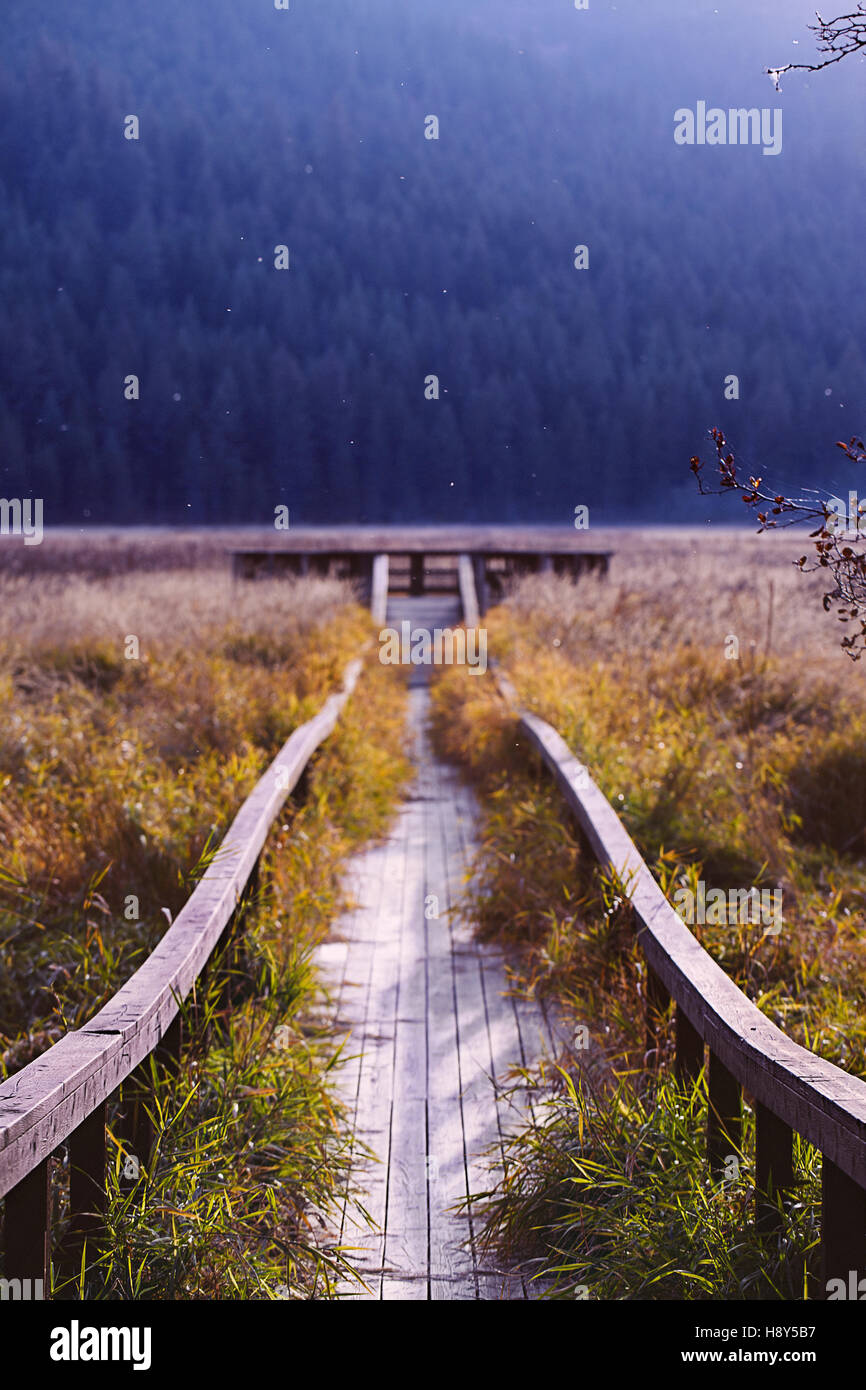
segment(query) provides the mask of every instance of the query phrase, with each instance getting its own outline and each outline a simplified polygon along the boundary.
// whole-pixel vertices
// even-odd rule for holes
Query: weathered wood
[[[466,886],[477,864],[479,814],[477,802],[471,787],[444,764],[437,764],[439,821],[445,851],[452,911],[450,930],[456,996],[468,1193],[472,1199],[467,1207],[480,1299],[524,1299],[528,1293],[521,1273],[498,1267],[493,1252],[479,1246],[483,1217],[476,1196],[502,1180],[506,1140],[514,1129],[526,1123],[532,1112],[530,1084],[526,1078],[515,1079],[515,1068],[535,1069],[547,1048],[544,1020],[536,1003],[512,987],[504,951],[493,943],[479,941],[473,922],[466,914]],[[477,1049],[472,1045],[475,1017],[479,1020]],[[430,1027],[434,1030],[435,1019],[431,1012]]]
[[[476,1299],[478,1291],[470,1213],[465,1205],[469,1196],[455,983],[454,928],[453,918],[462,888],[463,858],[447,845],[443,818],[450,815],[452,786],[443,767],[429,758],[422,766],[430,777],[426,803],[427,895],[433,895],[437,914],[426,921],[428,1056],[428,1153],[432,1170],[428,1181],[430,1242],[430,1298],[435,1301]]]
[[[699,1032],[695,1029],[682,1007],[677,1004],[675,1012],[675,1072],[677,1080],[682,1086],[691,1088],[698,1078],[704,1065],[704,1042]]]
[[[471,557],[472,562],[478,608],[481,616],[485,614],[489,607],[489,588],[487,580],[487,571],[486,560],[483,555],[476,554]]]
[[[402,891],[407,848],[402,821],[399,817],[381,859],[378,847],[368,852],[381,875],[377,893],[369,887],[355,918],[346,970],[346,1006],[341,1010],[340,1027],[350,1027],[349,1054],[358,1054],[358,1075],[353,1132],[353,1181],[364,1186],[364,1206],[370,1217],[369,1224],[347,1202],[341,1229],[341,1241],[349,1250],[351,1261],[365,1281],[366,1290],[348,1284],[342,1291],[356,1297],[381,1298],[387,1217],[388,1157],[390,1150],[397,993],[402,915]]]
[[[434,555],[483,554],[498,557],[523,555],[532,560],[542,555],[585,557],[593,562],[612,553],[587,542],[589,538],[571,526],[470,526],[464,525],[402,526],[353,526],[343,527],[299,527],[277,534],[267,544],[232,548],[228,553],[238,556],[270,554],[278,556],[370,555],[380,553],[403,555],[421,553]]]
[[[389,582],[389,556],[385,554],[378,554],[373,557],[371,596],[371,613],[374,624],[380,628],[385,624],[386,620]]]
[[[77,1128],[149,1055],[165,1035],[220,938],[263,847],[269,828],[315,749],[330,734],[359,674],[361,662],[353,661],[347,669],[343,691],[328,698],[317,716],[295,730],[241,807],[215,857],[182,910],[144,964],[89,1023],[72,1032],[0,1086],[0,1197],[8,1192]]]
[[[664,895],[606,798],[556,731],[537,716],[524,712],[519,718],[519,733],[541,754],[602,865],[617,872],[627,885],[645,958],[714,1053],[745,1090],[818,1148],[854,1180],[866,1186],[866,1083],[792,1041],[754,1005],[703,948]]]
[[[471,557],[467,555],[461,555],[458,560],[458,583],[464,622],[467,628],[478,628],[480,621],[480,613],[478,599],[476,591],[474,570]]]
[[[776,1199],[794,1187],[794,1177],[792,1161],[793,1135],[790,1126],[781,1121],[762,1102],[756,1102],[756,1223],[759,1231],[770,1232],[780,1228],[782,1215]]]
[[[725,1172],[729,1158],[738,1158],[741,1145],[741,1089],[736,1079],[711,1048],[709,1058],[708,1081],[707,1148],[710,1171],[717,1175]]]
[[[645,1021],[645,1056],[647,1066],[655,1066],[658,1060],[666,1014],[670,1004],[670,995],[659,975],[647,964],[646,971]]]
[[[410,560],[409,594],[413,596],[422,596],[424,592],[424,553],[411,553]]]
[[[488,1188],[502,1170],[496,1159],[511,1108],[496,1102],[504,1076],[523,1059],[500,952],[476,939],[469,925],[454,919],[462,895],[476,807],[457,774],[434,759],[424,723],[430,694],[421,683],[410,690],[409,749],[418,772],[413,787],[396,816],[386,848],[367,850],[361,862],[375,865],[372,878],[355,867],[350,882],[363,884],[363,907],[335,923],[335,936],[349,944],[338,1029],[352,1025],[348,1053],[359,1058],[352,1183],[376,1225],[371,1230],[348,1205],[340,1236],[368,1290],[340,1289],[348,1297],[449,1300],[524,1296],[521,1280],[500,1272],[477,1251],[470,1194]],[[428,604],[404,602],[390,620],[409,614],[417,624],[429,616]],[[371,1147],[380,1162],[369,1162],[363,1150]],[[353,995],[351,981],[362,986]]]
[[[133,1160],[133,1166],[138,1165],[139,1170],[148,1166],[155,1138],[154,1126],[152,1117],[153,1099],[150,1062],[149,1058],[142,1063],[124,1080],[120,1089],[120,1101],[114,1117],[113,1134],[123,1148],[120,1163],[121,1185],[132,1186],[138,1180],[138,1176],[127,1176],[125,1171],[127,1160]]]
[[[155,1051],[157,1062],[163,1066],[172,1074],[176,1074],[179,1069],[183,1038],[183,1020],[182,1013],[178,1012],[166,1030]]]
[[[102,1101],[70,1135],[68,1143],[69,1173],[69,1226],[67,1234],[67,1248],[78,1248],[84,1240],[91,1238],[103,1225],[107,1206],[106,1169],[106,1103]]]
[[[4,1275],[7,1279],[40,1280],[46,1295],[49,1288],[50,1214],[50,1157],[46,1157],[33,1166],[20,1181],[6,1193],[4,1217]]]
[[[503,1005],[507,981],[501,952],[488,943],[480,943],[470,921],[452,912],[451,934],[463,1124],[470,1225],[479,1299],[492,1300],[501,1298],[522,1299],[527,1295],[520,1275],[496,1269],[494,1262],[479,1249],[480,1224],[478,1195],[492,1189],[503,1175],[503,1107],[498,1100],[500,1085],[514,1065],[535,1065],[540,1052],[530,1043],[524,1056],[519,1031],[511,1029],[506,1041],[497,1019],[504,1012]],[[447,860],[455,872],[449,887],[452,910],[463,900],[463,881],[472,868],[475,846],[474,829],[479,813],[470,789],[446,769],[440,768],[440,823]],[[526,1011],[527,1026],[534,1020],[531,1009]],[[428,1020],[431,1031],[437,1026],[433,1016]],[[498,1138],[498,1155],[493,1149]]]
[[[852,1283],[855,1289],[860,1280],[866,1278],[866,1190],[824,1155],[822,1159],[822,1269],[823,1295],[827,1296],[829,1280],[843,1279],[847,1297],[851,1296]],[[859,1291],[853,1296],[860,1297]]]
[[[414,799],[405,806],[402,818],[406,845],[401,896],[401,923],[397,989],[387,1213],[382,1298],[428,1298],[428,1217],[426,955],[424,906],[425,890],[424,800]]]

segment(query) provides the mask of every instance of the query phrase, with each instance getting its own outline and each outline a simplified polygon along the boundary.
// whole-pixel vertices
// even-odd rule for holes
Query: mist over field
[[[777,93],[765,67],[815,57],[809,3],[594,1],[582,12],[562,1],[443,0],[435,6],[296,0],[279,12],[269,0],[150,0],[146,6],[81,0],[50,10],[16,0],[6,4],[0,88],[0,492],[45,498],[45,524],[270,523],[279,504],[299,523],[570,522],[577,504],[588,505],[593,526],[642,521],[740,521],[735,500],[701,500],[687,467],[712,425],[722,425],[744,462],[794,490],[808,485],[843,495],[858,477],[833,444],[863,430],[862,184],[866,146],[863,61],[857,57],[819,74],[789,73]],[[705,107],[781,109],[781,147],[677,145],[674,112]],[[129,115],[138,116],[138,139],[124,138]],[[739,399],[726,399],[726,378],[737,376]],[[587,247],[586,268],[576,269],[575,247]]]

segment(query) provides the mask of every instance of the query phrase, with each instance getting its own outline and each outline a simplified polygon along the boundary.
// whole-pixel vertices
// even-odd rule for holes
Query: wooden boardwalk
[[[535,1295],[520,1277],[501,1270],[478,1249],[478,1216],[466,1199],[488,1189],[502,1170],[502,1137],[530,1100],[526,1091],[497,1101],[514,1066],[532,1065],[553,1041],[540,1008],[510,996],[503,953],[474,939],[472,925],[455,914],[473,853],[477,810],[471,791],[433,753],[426,728],[429,694],[424,667],[412,670],[407,734],[418,773],[387,840],[358,857],[349,868],[348,887],[357,906],[335,924],[330,941],[318,949],[318,967],[329,989],[336,1031],[349,1035],[340,1086],[355,1118],[354,1182],[361,1190],[370,1225],[347,1203],[339,1236],[367,1287],[346,1286],[346,1296],[382,1299],[521,1299]],[[454,601],[427,599],[390,601],[388,624],[410,617],[415,626],[446,626],[459,620]]]

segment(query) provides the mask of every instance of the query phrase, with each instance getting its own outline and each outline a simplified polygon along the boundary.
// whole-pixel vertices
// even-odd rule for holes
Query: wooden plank
[[[425,823],[427,772],[422,722],[427,696],[426,687],[417,687],[409,693],[408,731],[417,769],[415,784],[403,813],[403,827],[406,840],[395,1037],[393,1091],[386,1230],[382,1298],[427,1298],[429,1289],[428,1258],[427,1049],[427,973],[424,904],[426,880]]]
[[[4,1274],[7,1279],[39,1281],[44,1292],[49,1290],[50,1182],[50,1159],[46,1158],[36,1164],[6,1195],[4,1215]]]
[[[665,1028],[665,1016],[670,1003],[670,996],[658,973],[648,964],[646,970],[645,999],[645,1064],[650,1067],[657,1065]]]
[[[678,1082],[685,1088],[691,1088],[697,1080],[704,1066],[704,1044],[700,1033],[694,1028],[684,1010],[677,1004],[675,1012],[675,1072]]]
[[[822,1161],[822,1271],[823,1293],[827,1296],[829,1280],[842,1280],[848,1297],[853,1283],[857,1295],[857,1285],[866,1275],[866,1191],[824,1155]]]
[[[371,924],[377,921],[384,885],[388,879],[388,843],[369,847],[362,858],[352,861],[344,875],[344,889],[353,898],[354,906],[337,920],[333,930],[337,940],[321,943],[314,954],[314,963],[321,978],[323,956],[325,960],[325,987],[333,987],[330,1006],[334,1039],[342,1042],[343,1056],[335,1072],[336,1097],[344,1105],[352,1135],[349,1152],[353,1159],[336,1220],[329,1219],[337,1246],[355,1243],[357,1233],[369,1234],[369,1228],[354,1208],[351,1192],[353,1182],[362,1185],[367,1167],[373,1171],[372,1186],[377,1182],[376,1162],[362,1162],[355,1139],[365,1033],[375,942],[371,937]],[[339,982],[334,986],[335,964],[328,952],[335,946],[340,947]],[[344,1294],[363,1292],[349,1279],[340,1286]],[[370,1067],[370,1047],[365,1056]]]
[[[791,1130],[760,1102],[756,1102],[756,1224],[759,1231],[772,1232],[782,1228],[782,1216],[776,1198],[794,1187],[792,1160],[793,1135]]]
[[[416,777],[390,835],[381,906],[374,922],[355,916],[356,933],[339,931],[348,941],[347,982],[365,950],[369,981],[359,1073],[353,1177],[377,1229],[370,1230],[347,1210],[342,1245],[356,1247],[356,1265],[368,1283],[368,1294],[347,1292],[350,1297],[451,1300],[523,1296],[523,1284],[486,1260],[478,1271],[472,1214],[466,1203],[470,1188],[487,1187],[503,1166],[495,1078],[521,1059],[519,1033],[507,989],[501,953],[476,941],[468,923],[455,924],[449,912],[460,896],[477,810],[470,792],[432,754],[425,726],[429,695],[423,670],[411,689],[406,741],[416,765]],[[389,601],[388,620],[395,623],[409,615],[416,627],[450,619],[453,604],[427,598],[410,603]],[[480,1151],[493,1144],[495,1171],[491,1174]],[[370,1164],[359,1155],[366,1144],[384,1161]]]
[[[394,1100],[388,1175],[387,1211],[382,1288],[382,1299],[426,1299],[428,1294],[427,1238],[428,1234],[426,1141],[426,1098],[408,1094],[403,1090],[400,1079],[395,1076]]]
[[[70,1207],[69,1242],[75,1248],[103,1227],[107,1204],[106,1171],[106,1105],[103,1101],[69,1137],[69,1161]]]
[[[462,1108],[459,1095],[445,1098],[431,1095],[427,1103],[428,1143],[428,1171],[427,1175],[430,1255],[429,1268],[429,1297],[435,1301],[476,1300],[478,1291],[472,1247],[472,1228],[465,1204],[468,1192]],[[452,1056],[456,1056],[456,1043],[452,1048]]]
[[[428,1006],[428,1149],[434,1167],[430,1187],[430,1297],[434,1300],[474,1300],[478,1295],[472,1221],[467,1204],[469,1189],[460,1064],[454,948],[453,912],[461,887],[462,859],[455,859],[449,852],[444,823],[453,813],[453,780],[438,761],[431,758],[431,799],[427,807],[427,889],[438,898],[439,917],[427,920]]]
[[[432,1171],[428,1178],[430,1226],[430,1297],[434,1300],[476,1299],[478,1293],[469,1212],[465,1205],[469,1193],[466,1158],[450,909],[453,899],[441,817],[449,812],[436,779],[434,796],[427,808],[427,891],[438,899],[439,915],[427,920],[428,1006],[428,1153]]]
[[[464,623],[469,628],[477,628],[480,623],[480,612],[478,598],[476,590],[474,569],[471,556],[464,554],[458,557],[458,582]]]
[[[387,845],[378,912],[368,917],[364,939],[354,943],[350,973],[360,960],[360,972],[367,971],[363,1021],[353,1034],[352,1048],[361,1051],[355,1118],[355,1138],[352,1183],[361,1189],[363,1203],[373,1225],[367,1223],[349,1204],[345,1209],[341,1238],[351,1260],[367,1283],[367,1291],[345,1286],[344,1293],[353,1298],[381,1298],[387,1210],[400,945],[407,841],[405,816],[399,813]],[[372,1157],[362,1156],[364,1145],[372,1151]]]
[[[544,1017],[537,1003],[519,992],[511,993],[505,968],[506,954],[493,944],[481,941],[467,923],[462,948],[473,952],[477,960],[490,1050],[490,1072],[487,1079],[492,1091],[496,1127],[499,1138],[499,1157],[496,1163],[486,1162],[488,1185],[501,1181],[505,1171],[506,1139],[516,1128],[521,1128],[533,1118],[532,1093],[523,1081],[517,1087],[511,1075],[515,1067],[534,1068],[546,1054],[548,1039]],[[478,816],[477,802],[471,788],[452,774],[453,819],[462,845],[463,875],[468,881],[478,846],[475,833]],[[479,1295],[486,1299],[521,1300],[529,1296],[529,1287],[518,1270],[494,1268],[492,1251],[479,1258]],[[507,1101],[500,1098],[507,1087]]]
[[[741,1147],[741,1089],[736,1079],[714,1052],[710,1049],[708,1073],[707,1147],[710,1170],[717,1176],[725,1172],[728,1158],[737,1158]]]
[[[387,862],[387,842],[370,846],[361,858],[353,859],[342,874],[341,887],[350,904],[333,924],[329,937],[318,943],[312,955],[319,985],[327,1000],[324,1010],[334,1031],[349,1034],[355,1025],[363,1029],[369,980],[370,921],[375,919],[381,898]],[[346,1066],[339,1069],[342,1077]]]
[[[496,1068],[484,984],[483,961],[488,954],[495,955],[494,949],[479,941],[467,921],[456,921],[453,928],[455,981],[457,1000],[460,1062],[468,1186],[471,1197],[490,1191],[503,1176],[502,1135],[496,1092]],[[473,832],[477,811],[472,793],[451,774],[452,812],[444,818],[444,831],[450,859],[455,868],[454,896],[462,895],[463,881],[470,870],[474,841]],[[479,1296],[485,1300],[523,1298],[526,1292],[519,1275],[496,1269],[489,1253],[482,1258],[477,1248],[479,1218],[477,1201],[470,1207],[476,1256]]]
[[[386,619],[389,583],[389,555],[380,553],[373,556],[372,572],[371,614],[374,624],[378,627],[382,627]]]
[[[418,553],[445,556],[484,554],[499,557],[524,554],[529,557],[578,555],[597,560],[614,552],[587,543],[587,538],[570,526],[471,526],[467,525],[431,526],[353,526],[342,527],[295,527],[270,541],[252,546],[228,548],[227,553],[233,557],[257,559],[262,556],[331,555],[345,557],[383,553],[405,556]]]

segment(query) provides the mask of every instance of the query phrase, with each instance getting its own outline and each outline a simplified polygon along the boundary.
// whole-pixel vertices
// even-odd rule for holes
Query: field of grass
[[[524,705],[551,722],[588,765],[672,899],[678,887],[781,889],[783,922],[778,933],[732,921],[693,926],[701,942],[764,1012],[796,1039],[849,1071],[866,1076],[866,873],[866,673],[838,649],[844,629],[822,606],[821,577],[800,575],[791,564],[808,546],[794,537],[679,533],[620,533],[607,538],[616,552],[609,579],[571,583],[546,576],[525,581],[486,620],[490,653],[500,658]],[[804,1285],[795,1268],[815,1279],[816,1156],[803,1149],[797,1199],[787,1217],[787,1273],[747,1231],[752,1169],[749,1122],[736,1184],[713,1184],[699,1155],[701,1123],[683,1124],[683,1107],[701,1100],[679,1096],[669,1082],[648,1083],[642,1063],[643,967],[622,914],[618,885],[604,881],[583,851],[548,777],[515,742],[513,719],[492,686],[454,670],[438,684],[439,745],[466,764],[484,793],[486,825],[473,904],[484,931],[522,945],[525,987],[552,994],[590,1034],[589,1047],[569,1057],[562,1086],[542,1121],[514,1143],[510,1176],[491,1211],[490,1235],[535,1260],[539,1273],[557,1272],[564,1297],[588,1284],[591,1297],[802,1297]]]
[[[866,737],[865,671],[838,648],[843,628],[823,609],[821,577],[799,574],[795,538],[677,531],[593,535],[593,544],[616,551],[607,580],[526,579],[486,618],[490,655],[500,659],[525,705],[553,723],[593,772],[671,898],[681,886],[782,891],[782,931],[720,920],[693,928],[708,950],[766,1013],[793,1037],[850,1071],[866,1076]],[[242,800],[292,730],[314,714],[373,631],[348,585],[316,579],[232,585],[219,541],[154,535],[89,546],[68,535],[28,573],[0,566],[0,683],[6,712],[0,743],[0,1077],[10,1076],[101,1006],[160,939]],[[671,1080],[670,1036],[655,1076],[643,1065],[643,968],[619,885],[601,874],[579,840],[548,775],[515,737],[514,720],[492,682],[446,667],[434,690],[436,741],[478,784],[484,812],[482,851],[468,901],[480,931],[517,947],[518,987],[551,997],[572,1021],[575,1037],[528,1127],[511,1139],[504,1183],[488,1202],[486,1238],[561,1298],[800,1298],[816,1294],[820,1157],[797,1141],[798,1186],[771,1240],[752,1226],[754,1118],[747,1103],[741,1154],[724,1183],[710,1176],[704,1159],[705,1088],[684,1095]],[[112,1167],[108,1231],[80,1268],[55,1263],[54,1296],[97,1298],[330,1298],[352,1269],[328,1222],[348,1184],[348,1132],[330,1081],[338,1063],[309,957],[342,904],[341,870],[349,853],[383,831],[409,771],[403,756],[404,687],[400,672],[371,658],[333,734],[270,836],[257,889],[245,906],[243,952],[203,982],[177,1072],[155,1068],[150,1101],[157,1145],[136,1179],[125,1179],[117,1106],[109,1112]],[[58,1230],[62,1229],[69,1179],[62,1153],[53,1175]]]
[[[192,890],[199,865],[290,732],[315,713],[372,634],[369,617],[346,585],[319,579],[233,585],[224,562],[174,567],[167,552],[160,567],[91,575],[42,571],[31,577],[5,572],[0,579],[0,683],[5,711],[0,751],[0,1077],[9,1076],[95,1012],[148,954]],[[255,898],[247,905],[244,952],[227,993],[215,978],[198,1002],[210,1045],[192,1033],[177,1075],[158,1074],[151,1108],[158,1132],[154,1157],[131,1187],[121,1179],[122,1151],[115,1142],[109,1242],[88,1255],[86,1277],[55,1268],[55,1292],[96,1297],[328,1297],[345,1258],[329,1242],[324,1216],[346,1187],[345,1126],[332,1098],[333,1043],[321,1027],[310,953],[342,902],[339,870],[352,849],[383,831],[407,769],[402,756],[403,684],[370,660],[333,736],[313,760],[303,796],[291,798],[269,840]],[[66,1175],[57,1165],[56,1201],[62,1224]]]

